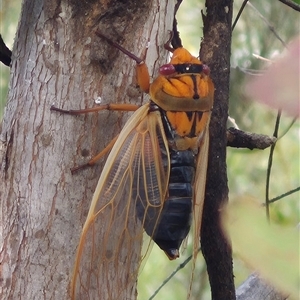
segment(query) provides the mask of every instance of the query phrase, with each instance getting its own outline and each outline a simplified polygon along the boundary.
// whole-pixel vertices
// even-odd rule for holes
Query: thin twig
[[[281,134],[278,138],[278,140],[285,136],[285,135],[290,129],[293,125],[298,119],[299,118],[294,118],[291,123]]]
[[[277,201],[290,195],[299,191],[300,191],[300,187],[298,187],[296,188],[291,190],[278,196],[273,198],[269,200],[269,203],[272,203]]]
[[[247,4],[253,9],[256,11],[256,12],[260,17],[267,25],[269,29],[276,37],[276,38],[280,40],[284,47],[286,47],[286,44],[281,38],[274,28],[274,26],[264,17],[252,3],[248,2]]]
[[[248,1],[249,0],[244,0],[242,6],[240,8],[238,13],[232,26],[232,31],[233,31],[243,11]]]
[[[288,6],[294,9],[295,10],[300,12],[300,5],[295,3],[294,1],[288,0],[279,0],[279,1]]]
[[[271,147],[269,156],[267,172],[266,181],[266,198],[265,196],[266,213],[267,219],[270,220],[270,214],[269,207],[270,201],[269,197],[270,187],[270,178],[272,166],[274,150],[275,150],[276,143],[274,143]],[[281,116],[281,110],[278,110],[273,136],[276,138],[278,137],[278,133],[280,120]]]
[[[191,259],[192,259],[193,255],[190,255],[189,257],[185,259],[185,261],[178,266],[163,282],[156,290],[149,299],[150,300],[154,299],[154,298],[158,293],[173,277],[182,269],[186,266]],[[202,249],[200,248],[199,247],[198,252]]]
[[[239,71],[245,74],[253,76],[259,76],[263,75],[264,72],[261,70],[252,69],[240,67],[238,66],[234,68],[236,69],[235,70]]]

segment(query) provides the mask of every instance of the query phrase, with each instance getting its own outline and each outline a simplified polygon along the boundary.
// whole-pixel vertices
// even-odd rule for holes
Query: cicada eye
[[[210,68],[205,64],[203,64],[202,67],[203,67],[202,72],[206,75],[210,75]]]
[[[164,76],[171,75],[175,73],[176,71],[174,65],[170,64],[164,64],[166,65],[162,65],[159,69],[159,73]]]

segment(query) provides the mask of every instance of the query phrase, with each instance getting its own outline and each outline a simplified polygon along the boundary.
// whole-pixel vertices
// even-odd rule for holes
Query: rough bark
[[[66,109],[91,107],[97,99],[103,103],[114,102],[142,102],[140,95],[135,88],[134,63],[94,35],[94,30],[99,29],[138,55],[142,55],[149,39],[150,45],[147,55],[147,62],[151,69],[156,69],[166,58],[167,52],[162,48],[172,26],[174,3],[168,0],[148,1],[91,1],[71,0],[33,1],[25,0],[13,51],[10,89],[0,137],[0,153],[1,239],[0,244],[1,280],[0,299],[67,299],[69,283],[72,271],[77,243],[101,169],[101,164],[97,167],[84,170],[72,176],[70,171],[71,167],[87,161],[89,157],[103,148],[119,131],[124,121],[119,113],[107,112],[76,117],[50,112],[51,103]]]
[[[228,192],[226,168],[226,147],[227,143],[226,132],[226,123],[228,115],[229,82],[230,64],[231,31],[232,13],[232,0],[206,0],[206,11],[203,15],[204,27],[204,37],[200,55],[201,59],[209,65],[211,70],[211,74],[215,87],[215,97],[210,126],[210,143],[206,190],[201,233],[201,247],[206,263],[211,287],[212,299],[216,300],[231,299],[235,299],[235,290],[234,285],[231,248],[224,235],[220,223],[220,215],[222,207],[228,200]]]
[[[274,137],[272,137],[265,135],[245,132],[235,128],[231,127],[227,129],[227,146],[238,148],[247,148],[251,150],[256,149],[260,149],[262,150],[267,148],[274,144],[278,140]]]
[[[288,296],[278,292],[272,286],[261,279],[257,274],[253,273],[237,288],[236,293],[237,300],[283,300],[288,299]]]

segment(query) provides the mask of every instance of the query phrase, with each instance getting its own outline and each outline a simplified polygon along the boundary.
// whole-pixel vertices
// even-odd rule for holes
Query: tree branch
[[[182,47],[182,42],[180,38],[180,35],[177,28],[177,22],[176,15],[179,8],[182,2],[182,0],[177,0],[176,4],[175,5],[174,14],[173,27],[173,31],[172,29],[173,35],[172,40],[171,42],[174,49],[179,48],[177,47]]]
[[[295,3],[294,1],[288,0],[279,0],[279,1],[288,6],[292,8],[297,11],[300,11],[300,5]]]
[[[233,0],[206,0],[206,12],[202,13],[204,28],[204,36],[201,46],[200,58],[209,65],[211,72],[211,76],[215,86],[214,106],[211,117],[210,128],[210,138],[209,157],[207,173],[205,203],[204,201],[201,235],[201,249],[206,262],[208,275],[211,288],[212,300],[218,300],[224,299],[229,300],[235,300],[235,290],[233,276],[232,256],[231,247],[224,235],[220,222],[220,213],[221,209],[228,200],[228,192],[226,168],[226,147],[227,143],[226,132],[226,124],[228,117],[229,81],[230,65],[231,32]]]
[[[276,137],[271,137],[266,135],[246,132],[240,130],[232,127],[231,127],[227,129],[227,146],[238,148],[247,148],[251,150],[256,149],[260,149],[262,150],[272,145],[277,141]]]
[[[6,45],[3,40],[1,34],[0,36],[0,61],[7,66],[9,66],[10,65],[12,52],[11,51]]]

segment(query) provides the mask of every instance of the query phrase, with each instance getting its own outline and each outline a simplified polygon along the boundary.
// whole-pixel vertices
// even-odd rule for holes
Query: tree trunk
[[[201,247],[207,266],[212,295],[212,300],[219,300],[224,299],[231,300],[235,299],[235,291],[233,275],[232,256],[231,248],[223,233],[220,222],[220,216],[223,206],[228,202],[228,192],[226,166],[226,147],[227,143],[226,130],[226,124],[228,116],[229,83],[230,67],[231,31],[233,0],[206,0],[206,13],[203,17],[204,25],[204,37],[201,50],[201,59],[207,63],[211,69],[211,76],[215,86],[215,92],[214,107],[212,113],[210,124],[210,139],[209,158],[207,176],[206,190],[201,233]]]
[[[76,250],[81,231],[100,172],[102,165],[81,171],[72,176],[70,171],[71,167],[85,162],[100,150],[120,131],[123,121],[119,113],[107,112],[76,117],[50,112],[51,103],[64,109],[92,107],[97,99],[103,104],[111,102],[142,103],[141,95],[135,90],[134,62],[97,37],[94,32],[97,28],[140,57],[150,40],[150,45],[147,54],[147,63],[151,70],[155,69],[166,60],[167,52],[163,47],[172,26],[174,3],[168,0],[90,1],[73,0],[69,1],[34,1],[24,0],[20,22],[13,51],[10,87],[0,140],[1,239],[0,243],[1,279],[0,299],[67,299],[69,294],[68,288],[72,272]],[[136,280],[132,278],[131,290]],[[104,288],[103,295],[108,293]],[[131,298],[135,298],[135,291]]]

